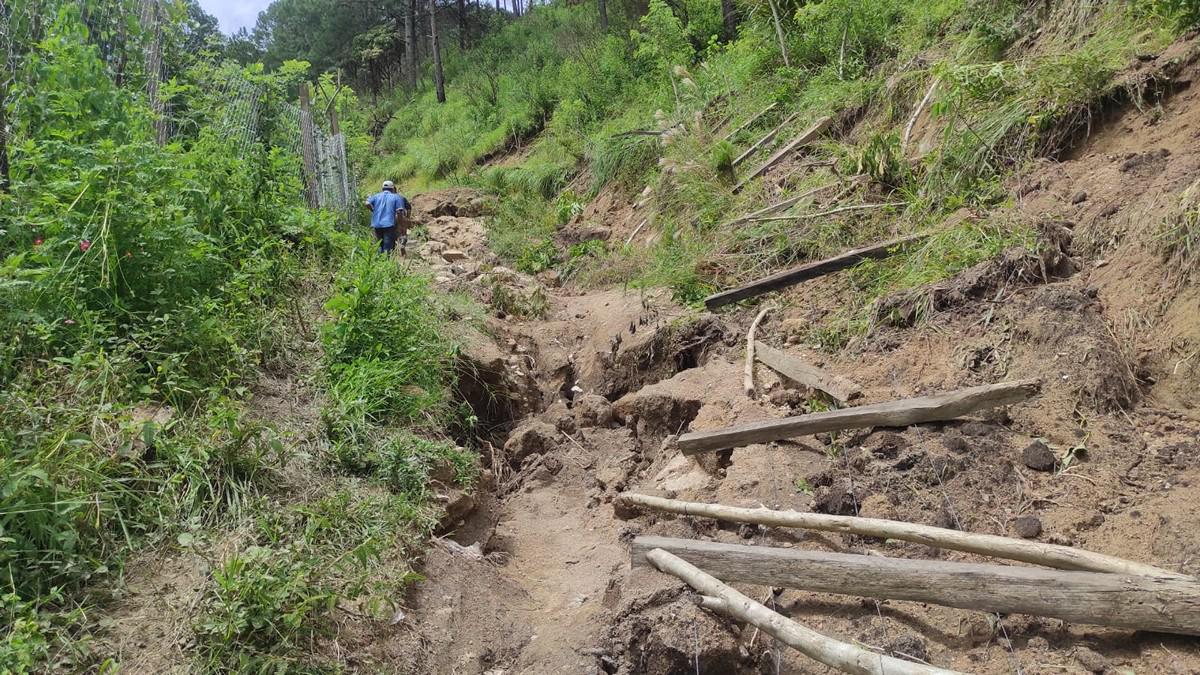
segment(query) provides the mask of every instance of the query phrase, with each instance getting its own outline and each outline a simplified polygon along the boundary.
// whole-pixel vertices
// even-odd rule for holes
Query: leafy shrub
[[[281,658],[316,636],[339,600],[339,594],[334,587],[322,581],[314,560],[263,547],[252,547],[231,557],[214,570],[197,619],[193,626],[202,660],[212,670],[235,671],[288,672],[287,661]]]

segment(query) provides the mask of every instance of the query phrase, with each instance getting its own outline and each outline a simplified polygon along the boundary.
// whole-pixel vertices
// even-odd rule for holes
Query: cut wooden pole
[[[1200,585],[1193,580],[983,564],[960,563],[820,552],[757,546],[747,546],[658,537],[638,537],[633,541],[632,554],[635,567],[652,561],[647,556],[661,549],[703,569],[723,581],[790,588],[881,599],[907,600],[980,611],[1034,615],[1061,619],[1068,622],[1200,636]],[[710,588],[698,588],[702,593],[727,599]]]
[[[929,235],[922,233],[897,238],[851,250],[834,257],[801,265],[710,296],[705,301],[706,309],[713,310],[722,306],[788,287],[809,279],[815,278],[851,267],[863,260],[884,258],[890,255],[895,248],[923,239]]]
[[[821,391],[844,403],[861,395],[861,388],[856,384],[843,377],[825,371],[804,361],[765,344],[761,344],[756,347],[755,356],[758,360],[786,377],[812,389]]]
[[[622,504],[682,515],[712,518],[721,521],[842,533],[912,542],[937,548],[953,550],[1041,565],[1059,569],[1191,580],[1195,578],[1152,566],[1082,549],[992,535],[968,533],[950,529],[890,520],[789,511],[779,511],[762,508],[747,508],[667,499],[646,495],[626,493],[617,497]]]
[[[778,102],[774,102],[732,131],[721,139],[727,141],[737,134],[751,126],[765,115],[778,106]]]
[[[722,229],[734,226],[762,217],[768,216],[791,207],[803,200],[827,189],[841,185],[841,182],[832,182],[770,205],[730,221],[721,226]]]
[[[788,143],[769,158],[736,186],[734,192],[738,192],[743,189],[746,184],[760,176],[774,166],[785,157],[800,146],[810,143],[831,126],[833,121],[832,117],[827,116],[821,118],[811,127]]]
[[[756,627],[805,655],[823,664],[847,673],[877,675],[950,675],[955,672],[902,660],[873,652],[826,636],[781,615],[737,591],[688,561],[666,550],[645,550],[639,556],[660,571],[675,576],[708,598],[701,598],[701,605]]]
[[[733,160],[732,166],[736,167],[764,145],[771,142],[785,126],[791,123],[800,114],[797,112],[789,116],[758,141]]]
[[[1017,403],[1034,395],[1041,389],[1039,380],[1025,380],[974,387],[930,396],[890,401],[877,404],[745,424],[709,431],[690,432],[678,438],[678,447],[686,455],[784,439],[804,435],[848,429],[871,427],[902,427],[929,422],[950,420],[979,410]]]
[[[747,334],[747,340],[745,360],[744,388],[746,395],[753,399],[755,394],[754,375],[755,349],[755,335],[758,325],[769,311],[770,307],[765,307],[760,311],[751,324]]]

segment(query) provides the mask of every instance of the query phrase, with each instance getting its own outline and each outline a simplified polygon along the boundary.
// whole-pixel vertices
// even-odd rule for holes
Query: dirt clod
[[[1023,464],[1031,469],[1038,471],[1049,472],[1055,469],[1057,461],[1055,455],[1043,441],[1039,440],[1035,440],[1023,449],[1022,454],[1022,460]]]
[[[1086,670],[1093,673],[1102,673],[1109,667],[1109,661],[1107,658],[1090,648],[1081,646],[1076,649],[1075,654],[1076,661]]]
[[[581,397],[576,401],[574,407],[577,426],[581,428],[598,427],[608,427],[613,422],[613,410],[611,402],[602,396],[590,394]]]
[[[558,432],[556,428],[545,422],[535,421],[516,430],[505,444],[504,450],[510,464],[515,467],[520,465],[526,458],[532,455],[540,455],[557,446]]]
[[[1028,515],[1016,518],[1012,523],[1012,527],[1015,534],[1021,538],[1032,539],[1037,537],[1041,534],[1043,529],[1041,520],[1035,516]]]

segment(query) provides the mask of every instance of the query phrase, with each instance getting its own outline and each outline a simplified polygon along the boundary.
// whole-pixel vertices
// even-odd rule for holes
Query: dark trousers
[[[394,249],[398,240],[401,248],[401,254],[404,255],[407,242],[407,230],[402,230],[397,226],[382,228],[374,228],[375,237],[380,240],[380,253],[390,254]]]

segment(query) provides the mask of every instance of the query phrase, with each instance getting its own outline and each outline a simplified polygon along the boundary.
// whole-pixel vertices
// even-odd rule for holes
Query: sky
[[[222,33],[231,34],[243,27],[252,28],[256,22],[258,14],[270,4],[271,0],[199,0],[199,3],[204,10],[218,19]]]

